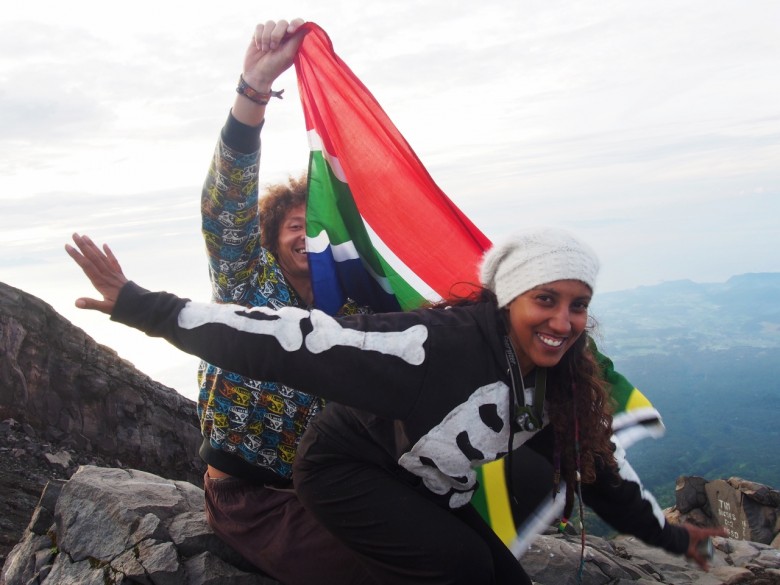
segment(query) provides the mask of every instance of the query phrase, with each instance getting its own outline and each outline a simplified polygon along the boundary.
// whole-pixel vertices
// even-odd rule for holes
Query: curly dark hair
[[[546,399],[550,404],[549,412],[555,440],[556,449],[561,451],[561,473],[567,484],[567,505],[571,502],[576,484],[576,474],[579,467],[583,483],[595,483],[597,467],[616,469],[617,465],[611,440],[613,406],[600,368],[593,353],[590,335],[592,323],[565,354],[557,365],[548,369]],[[493,292],[480,286],[467,283],[458,283],[459,294],[454,294],[448,299],[428,306],[441,307],[489,302],[496,304],[496,298]],[[579,439],[580,462],[578,466],[576,446]]]
[[[261,240],[261,245],[276,255],[278,246],[278,241],[281,225],[288,212],[298,206],[306,204],[308,195],[308,180],[307,173],[303,172],[298,178],[289,176],[287,181],[267,186],[265,193],[259,201]]]
[[[589,332],[585,332],[565,354],[556,366],[548,369],[548,397],[551,407],[549,413],[555,435],[556,445],[561,449],[562,459],[564,463],[567,485],[576,486],[576,441],[579,439],[582,481],[590,484],[596,480],[596,468],[606,466],[614,469],[617,465],[611,440],[613,403],[608,393],[606,383],[592,350],[593,345]]]

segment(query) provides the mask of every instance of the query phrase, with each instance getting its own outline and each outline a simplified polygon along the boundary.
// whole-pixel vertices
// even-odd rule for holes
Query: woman
[[[586,502],[616,528],[675,553],[684,553],[707,566],[695,546],[709,535],[721,532],[668,525],[653,499],[646,494],[620,453],[612,452],[609,408],[587,341],[587,317],[599,264],[592,250],[569,233],[549,227],[523,232],[487,253],[481,270],[484,290],[470,300],[404,313],[347,316],[336,320],[320,312],[287,307],[278,311],[193,303],[166,293],[151,293],[128,281],[107,246],[102,253],[89,239],[74,235],[79,250],[65,246],[105,299],[79,299],[76,306],[111,313],[111,318],[166,340],[214,364],[254,378],[273,379],[334,402],[311,424],[300,446],[295,465],[296,488],[305,506],[337,537],[354,550],[378,583],[531,583],[517,561],[468,503],[476,487],[474,468],[507,455],[524,442],[549,458],[568,486],[569,505],[577,488]]]

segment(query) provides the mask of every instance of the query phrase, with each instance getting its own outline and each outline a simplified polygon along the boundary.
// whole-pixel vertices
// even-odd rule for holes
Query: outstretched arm
[[[703,569],[707,569],[709,559],[698,546],[710,536],[726,536],[724,528],[700,528],[689,524],[673,525],[666,520],[654,497],[644,487],[633,469],[625,458],[625,452],[618,443],[615,455],[618,463],[618,469],[614,471],[601,464],[597,472],[597,482],[589,484],[583,484],[582,489],[584,500],[600,517],[620,532],[638,537],[647,544],[660,547],[675,554],[683,554],[694,561]]]
[[[257,25],[245,53],[241,70],[243,82],[263,95],[233,92],[234,99],[231,114],[222,130],[201,194],[202,233],[206,244],[213,299],[220,302],[233,302],[241,304],[252,304],[252,299],[265,284],[257,281],[257,274],[267,274],[269,280],[281,280],[279,266],[262,266],[268,258],[261,246],[258,203],[258,180],[260,161],[260,131],[265,115],[268,92],[277,78],[292,65],[306,31],[300,30],[304,20],[297,19],[292,21],[270,21]]]
[[[428,328],[414,312],[379,315],[354,315],[337,320],[319,311],[308,311],[293,307],[284,307],[277,311],[266,307],[250,309],[238,305],[195,303],[168,293],[146,291],[125,277],[118,262],[107,246],[100,248],[87,237],[74,234],[73,239],[77,249],[67,244],[66,249],[104,299],[79,298],[75,304],[80,308],[97,310],[111,315],[112,320],[135,328],[153,337],[161,337],[180,349],[217,366],[258,380],[276,380],[291,387],[388,418],[403,418],[417,402],[427,370]]]
[[[107,244],[104,244],[102,250],[88,237],[74,233],[72,238],[78,249],[66,244],[65,247],[66,251],[82,269],[97,291],[103,296],[103,301],[85,297],[78,298],[74,304],[81,309],[97,310],[107,314],[111,314],[121,289],[128,281],[124,274],[118,261]]]

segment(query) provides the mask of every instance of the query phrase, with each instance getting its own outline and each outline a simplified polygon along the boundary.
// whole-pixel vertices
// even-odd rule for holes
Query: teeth
[[[559,347],[563,344],[564,340],[562,339],[556,339],[548,337],[538,334],[539,339],[546,345],[552,347]]]

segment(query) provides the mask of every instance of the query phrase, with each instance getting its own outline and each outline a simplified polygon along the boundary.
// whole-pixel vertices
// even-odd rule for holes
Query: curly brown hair
[[[594,483],[597,467],[617,467],[611,440],[613,404],[600,368],[593,353],[590,332],[585,332],[574,344],[555,367],[548,369],[548,397],[551,407],[549,413],[555,436],[556,445],[560,448],[567,484],[571,486],[576,485],[577,456],[575,444],[579,441],[581,475],[583,483]]]
[[[265,193],[259,201],[261,240],[261,245],[276,255],[277,251],[279,234],[282,223],[290,210],[306,204],[308,195],[308,180],[307,173],[303,172],[298,178],[289,176],[287,181],[267,186]]]

